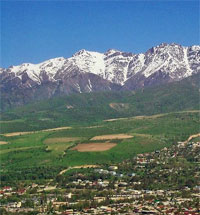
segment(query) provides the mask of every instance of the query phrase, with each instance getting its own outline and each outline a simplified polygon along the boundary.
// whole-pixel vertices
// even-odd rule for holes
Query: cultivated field
[[[44,140],[44,143],[46,144],[50,144],[59,143],[57,144],[62,143],[66,143],[76,141],[81,139],[77,137],[61,137],[59,138],[48,138]]]
[[[128,139],[133,137],[133,136],[125,134],[113,134],[111,135],[106,135],[96,136],[91,139],[92,140],[106,140],[121,139]]]
[[[32,131],[29,131],[31,132],[15,132],[2,134],[6,137],[8,137],[19,136],[28,134],[32,134],[36,132]]]
[[[114,147],[115,145],[116,147],[116,143],[111,143],[108,142],[104,143],[91,143],[83,144],[79,144],[73,148],[72,149],[72,150],[76,150],[80,152],[91,152],[106,151]]]
[[[4,145],[9,143],[5,141],[0,141],[0,145]]]
[[[21,132],[15,132],[2,134],[7,137],[18,136],[30,134],[32,134],[43,131],[44,132],[52,131],[56,131],[61,130],[69,129],[72,127],[57,127],[59,128],[45,129],[39,131],[35,131]]]
[[[55,143],[53,144],[49,144],[46,150],[48,151],[52,151],[54,154],[58,153],[56,154],[61,154],[61,155],[65,154],[65,150],[67,150],[71,145],[72,147],[72,143],[65,143],[59,144]]]
[[[28,178],[33,176],[27,176],[26,171],[30,170],[33,174],[37,176],[38,171],[46,171],[43,169],[48,169],[48,172],[54,169],[53,174],[57,174],[64,169],[75,166],[89,165],[114,164],[133,157],[137,154],[158,150],[162,148],[171,146],[179,141],[184,141],[192,135],[199,133],[199,112],[183,112],[164,114],[157,117],[135,117],[121,120],[111,121],[102,121],[95,125],[91,126],[81,124],[70,128],[63,127],[54,129],[43,130],[29,133],[25,135],[9,136],[0,135],[0,140],[3,144],[0,145],[1,161],[1,174],[3,178],[11,172],[14,174],[9,178],[18,177],[18,171]],[[13,123],[9,122],[10,126]],[[6,130],[4,133],[8,133]]]
[[[67,152],[65,152],[69,147],[73,146],[74,142],[75,142],[81,139],[82,138],[76,137],[58,137],[56,138],[48,138],[43,141],[44,144],[48,146],[47,147],[46,150],[48,151],[52,151],[53,153],[58,154],[64,155]]]

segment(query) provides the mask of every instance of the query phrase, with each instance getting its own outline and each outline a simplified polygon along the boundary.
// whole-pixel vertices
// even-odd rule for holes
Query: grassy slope
[[[122,117],[142,115],[150,115],[160,113],[164,113],[177,111],[199,109],[199,74],[181,81],[165,85],[138,91],[136,92],[105,92],[85,94],[77,94],[59,98],[55,98],[45,101],[27,105],[26,106],[11,110],[7,112],[1,113],[1,133],[19,131],[39,130],[47,128],[51,128],[69,125],[91,125],[99,122],[104,119]],[[108,104],[114,103],[116,107],[112,108]],[[67,106],[72,106],[73,108],[67,110]],[[121,107],[121,103],[126,104]]]
[[[87,164],[115,163],[130,158],[136,154],[155,150],[172,144],[178,141],[187,139],[188,136],[199,132],[199,112],[191,112],[189,111],[165,114],[151,117],[137,118],[132,116],[143,115],[148,115],[178,111],[199,109],[199,76],[195,76],[179,82],[160,87],[151,88],[134,92],[110,92],[72,95],[61,98],[56,98],[38,103],[32,104],[1,114],[1,133],[20,131],[40,130],[43,129],[69,125],[74,127],[69,130],[42,132],[28,135],[13,137],[5,137],[0,135],[0,140],[10,142],[6,145],[0,145],[1,170],[4,176],[5,170],[14,171],[24,171],[31,168],[41,167],[59,170],[68,166]],[[61,144],[57,147],[52,145],[48,151],[48,146],[44,142],[45,138],[58,137],[80,137],[82,142],[88,142],[93,137],[97,135],[108,134],[124,133],[131,134],[135,137],[128,140],[112,140],[117,143],[117,146],[108,151],[102,152],[78,152],[67,149],[65,154],[60,152],[69,146]],[[133,117],[110,122],[103,122],[102,119],[115,118],[120,117]],[[110,103],[115,103],[115,110],[109,106]],[[86,127],[94,124],[101,126],[90,128]],[[72,105],[73,109],[67,109],[65,105]],[[124,106],[119,103],[127,104]],[[36,169],[36,175],[38,170]]]
[[[159,149],[165,146],[169,146],[175,142],[187,139],[189,135],[194,134],[199,132],[199,112],[182,112],[178,113],[174,113],[151,117],[138,118],[137,117],[109,122],[102,122],[101,127],[95,127],[91,128],[83,127],[75,127],[71,129],[59,131],[43,132],[28,135],[13,137],[0,137],[0,140],[8,141],[9,144],[0,146],[1,150],[1,166],[2,171],[9,170],[15,171],[33,167],[42,167],[40,166],[65,168],[68,166],[87,164],[115,163],[132,157],[138,153],[142,153]],[[91,138],[97,135],[110,134],[116,134],[118,133],[125,133],[133,135],[133,139],[121,140],[113,140],[112,142],[118,143],[117,146],[108,151],[100,152],[81,152],[66,150],[64,156],[58,149],[58,147],[54,149],[52,146],[51,150],[45,150],[49,147],[44,142],[45,138],[62,137],[81,137],[82,140],[76,142],[89,142]],[[63,148],[63,142],[59,147]]]

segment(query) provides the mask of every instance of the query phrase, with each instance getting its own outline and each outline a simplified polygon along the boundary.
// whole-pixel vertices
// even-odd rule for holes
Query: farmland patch
[[[5,141],[0,141],[0,145],[4,145],[9,143]]]
[[[57,127],[59,128],[46,129],[39,131],[35,131],[21,132],[17,132],[7,133],[3,134],[4,136],[9,137],[23,135],[31,134],[43,131],[43,132],[54,131],[63,130],[67,129],[71,129],[71,127]]]
[[[134,137],[132,135],[124,134],[113,134],[111,135],[106,135],[96,136],[91,139],[92,140],[106,140],[121,139],[128,139]]]
[[[62,143],[66,143],[76,141],[81,139],[78,137],[59,137],[61,138],[57,137],[59,138],[49,138],[44,140],[44,143],[47,144]]]
[[[111,143],[107,142],[105,143],[91,143],[83,144],[79,144],[73,148],[72,149],[72,150],[76,150],[80,152],[91,152],[102,151],[106,151],[114,147],[115,145],[116,147],[116,143]]]

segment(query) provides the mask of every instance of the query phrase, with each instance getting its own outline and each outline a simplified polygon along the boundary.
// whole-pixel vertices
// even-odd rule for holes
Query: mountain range
[[[57,96],[75,93],[79,93],[105,91],[130,91],[134,90],[181,80],[185,78],[196,74],[200,72],[200,45],[186,47],[173,43],[171,44],[163,43],[148,50],[147,52],[139,54],[129,53],[111,49],[103,53],[81,50],[76,53],[70,58],[65,58],[61,57],[48,60],[38,64],[26,63],[16,66],[12,66],[8,68],[0,68],[1,110],[5,110],[11,107],[28,103],[31,101],[40,100]]]

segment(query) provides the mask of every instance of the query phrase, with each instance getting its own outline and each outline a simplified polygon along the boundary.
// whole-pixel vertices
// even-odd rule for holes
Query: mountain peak
[[[121,51],[114,49],[108,49],[105,53],[106,57],[107,56],[117,53],[121,53]]]
[[[154,47],[142,54],[136,54],[124,52],[114,49],[110,49],[103,54],[98,52],[90,51],[83,49],[78,51],[71,58],[65,58],[61,57],[48,60],[38,64],[25,63],[17,66],[13,66],[6,69],[0,69],[0,87],[7,93],[8,90],[19,89],[29,90],[33,88],[33,96],[37,87],[41,85],[46,89],[46,93],[50,97],[56,94],[67,94],[75,92],[86,92],[106,90],[112,90],[113,85],[117,89],[121,88],[131,90],[148,86],[156,85],[168,82],[177,81],[200,72],[200,46],[184,47],[178,44],[172,43],[162,43],[159,45]],[[14,90],[13,94],[17,94]]]
[[[192,49],[191,50],[195,51],[199,51],[198,54],[200,55],[200,45],[195,45],[188,47]]]
[[[155,47],[161,47],[159,48],[166,47],[181,47],[181,45],[177,43],[166,43],[164,42]]]
[[[84,49],[82,49],[78,51],[74,54],[71,56],[73,57],[81,55],[88,54],[88,51]]]

